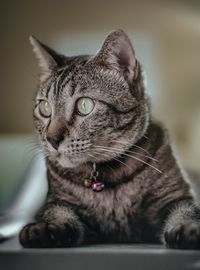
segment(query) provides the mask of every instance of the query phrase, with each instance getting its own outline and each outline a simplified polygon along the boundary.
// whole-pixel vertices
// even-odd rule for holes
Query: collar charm
[[[85,187],[90,188],[95,192],[99,192],[103,190],[105,186],[104,187],[104,183],[98,180],[97,179],[99,173],[98,172],[96,169],[96,163],[93,163],[93,170],[91,171],[91,175],[87,178],[85,179],[83,183]]]

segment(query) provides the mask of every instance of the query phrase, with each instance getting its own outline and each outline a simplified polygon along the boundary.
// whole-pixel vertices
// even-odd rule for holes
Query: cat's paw
[[[200,224],[194,223],[188,223],[186,224],[178,225],[168,231],[166,231],[164,235],[166,246],[170,248],[185,249],[200,249]]]
[[[25,226],[20,233],[19,240],[20,238],[20,243],[25,247],[31,248],[42,247],[40,248],[49,247],[69,247],[78,245],[81,241],[80,234],[80,230],[66,223],[61,226],[58,226],[54,224],[49,224],[42,222],[38,223],[32,223]]]

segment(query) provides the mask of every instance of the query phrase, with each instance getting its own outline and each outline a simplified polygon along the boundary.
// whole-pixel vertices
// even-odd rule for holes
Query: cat
[[[145,89],[142,68],[135,55],[135,51],[127,34],[122,30],[117,30],[110,33],[106,38],[100,50],[94,55],[82,55],[67,57],[56,52],[33,37],[30,40],[40,65],[40,80],[33,114],[35,127],[45,155],[48,180],[48,192],[45,204],[34,223],[28,224],[22,229],[19,236],[21,244],[25,247],[68,247],[98,243],[162,243],[171,248],[200,249],[200,216],[195,197],[186,176],[174,156],[167,132],[163,126],[152,118],[150,101]]]

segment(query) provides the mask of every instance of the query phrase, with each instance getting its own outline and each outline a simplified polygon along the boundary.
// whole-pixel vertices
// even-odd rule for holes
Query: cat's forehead
[[[95,99],[104,101],[114,105],[121,110],[127,109],[133,106],[134,98],[126,82],[118,72],[114,70],[109,70],[97,65],[86,65],[83,62],[76,60],[76,62],[69,66],[66,66],[52,74],[50,78],[46,81],[45,85],[41,89],[41,94],[44,95],[48,99],[56,100],[60,104],[67,102],[67,100],[76,99],[82,96],[87,96]]]

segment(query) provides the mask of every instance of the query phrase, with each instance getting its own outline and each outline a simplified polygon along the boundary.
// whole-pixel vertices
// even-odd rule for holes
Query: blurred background
[[[155,118],[161,120],[169,130],[174,145],[185,167],[190,170],[195,178],[200,172],[200,26],[200,1],[141,1],[117,1],[75,0],[71,1],[53,0],[44,1],[32,0],[27,1],[19,0],[14,1],[8,0],[1,0],[0,15],[0,118],[0,210],[5,208],[23,181],[27,166],[35,152],[33,143],[34,139],[34,131],[32,123],[32,113],[33,97],[36,90],[38,69],[28,38],[32,34],[45,43],[57,50],[68,55],[87,53],[94,54],[100,47],[106,35],[111,31],[118,28],[124,29],[129,35],[133,43],[137,57],[141,61],[147,76],[148,92],[152,99],[153,107],[153,114]]]

